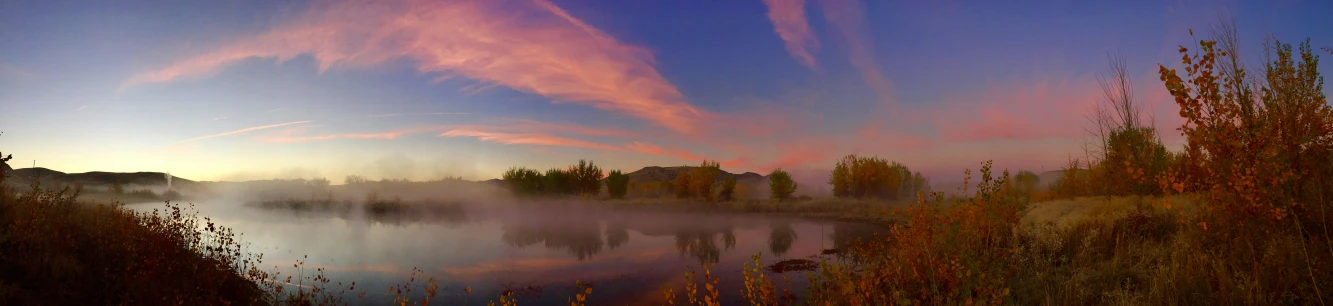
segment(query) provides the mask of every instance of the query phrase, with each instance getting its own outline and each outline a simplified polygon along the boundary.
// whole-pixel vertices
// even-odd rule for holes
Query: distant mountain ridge
[[[165,174],[161,172],[142,172],[124,173],[96,171],[81,173],[65,173],[60,171],[38,167],[6,170],[7,178],[15,183],[31,182],[35,178],[39,178],[43,184],[53,183],[95,185],[110,185],[114,184],[129,185],[139,185],[150,186],[167,184]],[[173,186],[186,187],[196,185],[195,181],[173,176],[172,181]]]
[[[50,183],[96,185],[110,185],[114,184],[154,186],[159,185],[166,185],[165,173],[159,172],[135,172],[127,173],[98,171],[79,173],[67,173],[42,167],[30,168],[12,169],[8,164],[4,164],[6,174],[11,183],[25,183],[39,177],[44,184]],[[658,166],[648,166],[626,174],[630,178],[630,182],[638,183],[660,181],[672,181],[683,171],[690,171],[697,167],[686,166],[662,167]],[[752,172],[746,172],[738,174],[720,170],[715,181],[719,183],[729,177],[736,177],[738,184],[756,184],[766,182],[767,176]],[[173,175],[172,184],[181,187],[191,186],[201,183]],[[502,179],[492,179],[488,180],[479,180],[478,182],[494,184],[503,184]]]
[[[650,182],[657,181],[669,181],[673,180],[683,171],[690,171],[697,167],[685,166],[666,167],[654,166],[648,166],[636,171],[632,172],[626,174],[632,183]],[[768,177],[752,172],[747,172],[739,174],[734,174],[721,169],[716,177],[716,181],[720,182],[729,177],[735,177],[738,183],[742,184],[747,183],[757,183],[765,181]]]

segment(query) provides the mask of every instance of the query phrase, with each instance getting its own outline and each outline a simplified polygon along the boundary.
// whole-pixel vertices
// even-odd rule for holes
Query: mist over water
[[[843,249],[857,239],[868,239],[885,229],[876,225],[772,215],[713,212],[657,212],[635,209],[615,209],[600,200],[519,201],[491,184],[449,180],[434,182],[374,182],[309,189],[309,184],[278,181],[222,184],[194,194],[192,202],[201,216],[240,232],[251,253],[264,253],[264,267],[273,267],[284,276],[302,273],[291,267],[299,260],[305,260],[304,276],[324,267],[326,276],[345,285],[355,281],[357,290],[346,298],[355,303],[392,300],[388,287],[407,282],[414,267],[437,280],[446,303],[462,302],[463,287],[472,287],[468,304],[482,304],[510,290],[523,302],[560,303],[572,295],[576,281],[591,284],[596,290],[590,298],[595,304],[661,303],[663,285],[681,290],[686,272],[708,263],[713,275],[721,278],[721,291],[736,292],[743,286],[741,268],[759,253],[765,266],[787,259],[832,260],[837,255],[821,255],[827,249]],[[807,282],[804,272],[786,272],[794,292],[800,292]],[[146,212],[161,207],[160,203],[129,204],[129,208]],[[770,274],[778,288],[785,286],[778,274]],[[740,298],[739,294],[723,294],[724,302],[728,298]],[[354,295],[360,292],[368,292],[363,299]]]

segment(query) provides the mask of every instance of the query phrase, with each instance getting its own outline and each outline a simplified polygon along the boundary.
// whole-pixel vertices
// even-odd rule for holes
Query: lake
[[[391,286],[408,282],[415,267],[439,282],[438,296],[431,303],[483,305],[504,292],[513,292],[521,303],[561,303],[573,296],[576,280],[594,287],[589,304],[663,304],[663,285],[680,294],[685,284],[685,273],[707,264],[715,277],[719,277],[723,303],[741,303],[742,267],[760,253],[764,266],[788,259],[835,260],[836,253],[857,240],[885,234],[886,228],[873,224],[761,214],[657,212],[628,209],[611,210],[568,205],[450,205],[446,208],[387,212],[354,205],[323,209],[287,209],[232,202],[192,201],[200,215],[237,231],[251,253],[264,253],[264,266],[287,275],[310,275],[317,268],[324,268],[326,277],[345,284],[356,281],[355,293],[366,292],[363,298],[350,293],[346,298],[353,304],[383,304],[392,301]],[[779,290],[786,287],[781,277],[786,276],[793,292],[799,295],[808,281],[805,271],[765,272]],[[145,203],[126,206],[141,212],[163,207],[161,203]],[[411,296],[419,296],[424,281],[417,279]],[[306,262],[303,274],[292,267],[299,260]],[[471,288],[471,294],[463,294],[465,286]]]

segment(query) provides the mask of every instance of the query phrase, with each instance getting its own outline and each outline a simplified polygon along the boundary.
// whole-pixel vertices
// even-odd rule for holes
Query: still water
[[[594,287],[589,304],[663,304],[663,285],[680,294],[685,283],[685,272],[709,265],[713,275],[720,278],[722,302],[741,302],[742,268],[760,253],[764,266],[788,259],[835,260],[834,250],[842,250],[855,241],[883,233],[884,228],[870,224],[758,214],[651,212],[625,209],[611,210],[565,206],[551,207],[536,205],[458,205],[443,209],[384,212],[354,206],[322,210],[272,208],[236,203],[193,201],[200,214],[241,234],[249,252],[264,254],[264,266],[288,276],[298,273],[291,265],[304,259],[306,277],[317,268],[325,268],[325,276],[338,283],[356,282],[356,290],[345,298],[353,304],[384,304],[393,300],[389,287],[410,281],[414,267],[437,280],[439,291],[432,303],[483,305],[508,290],[523,304],[554,304],[573,296],[576,280]],[[782,273],[766,272],[779,289],[788,287],[781,278],[787,276],[792,292],[799,296],[808,281],[805,272],[793,271]],[[131,209],[148,212],[162,204],[130,204]],[[423,281],[418,278],[412,296],[420,296]]]

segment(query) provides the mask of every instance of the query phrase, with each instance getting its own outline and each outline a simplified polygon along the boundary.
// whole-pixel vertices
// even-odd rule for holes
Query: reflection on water
[[[283,266],[308,254],[307,267],[324,267],[333,280],[356,281],[361,288],[387,288],[389,284],[401,283],[414,266],[441,280],[440,286],[447,296],[458,297],[463,286],[470,286],[475,297],[468,304],[480,304],[503,291],[525,288],[525,302],[561,302],[572,293],[574,280],[597,285],[590,304],[661,303],[661,286],[682,287],[684,271],[706,264],[722,279],[722,291],[735,292],[741,288],[740,268],[755,254],[762,254],[765,265],[788,259],[815,259],[829,249],[845,249],[859,239],[870,239],[883,228],[867,224],[746,214],[653,213],[637,211],[602,211],[564,207],[479,205],[391,202],[373,207],[352,203],[337,203],[324,210],[303,210],[280,206],[199,204],[200,213],[244,234],[242,239],[252,244],[253,251],[265,253],[265,263]],[[792,277],[794,286],[803,286],[804,277]],[[369,290],[371,299],[383,293]],[[462,298],[445,304],[462,304]],[[151,204],[136,209],[154,209]]]
[[[603,245],[602,234],[598,225],[578,222],[541,222],[537,223],[521,222],[504,223],[502,227],[503,234],[501,240],[509,245],[517,247],[525,247],[541,243],[548,249],[563,250],[576,257],[581,261],[586,259],[602,251]]]
[[[794,241],[797,237],[795,230],[788,221],[774,221],[770,223],[769,248],[773,255],[780,257],[786,254],[790,249]]]

